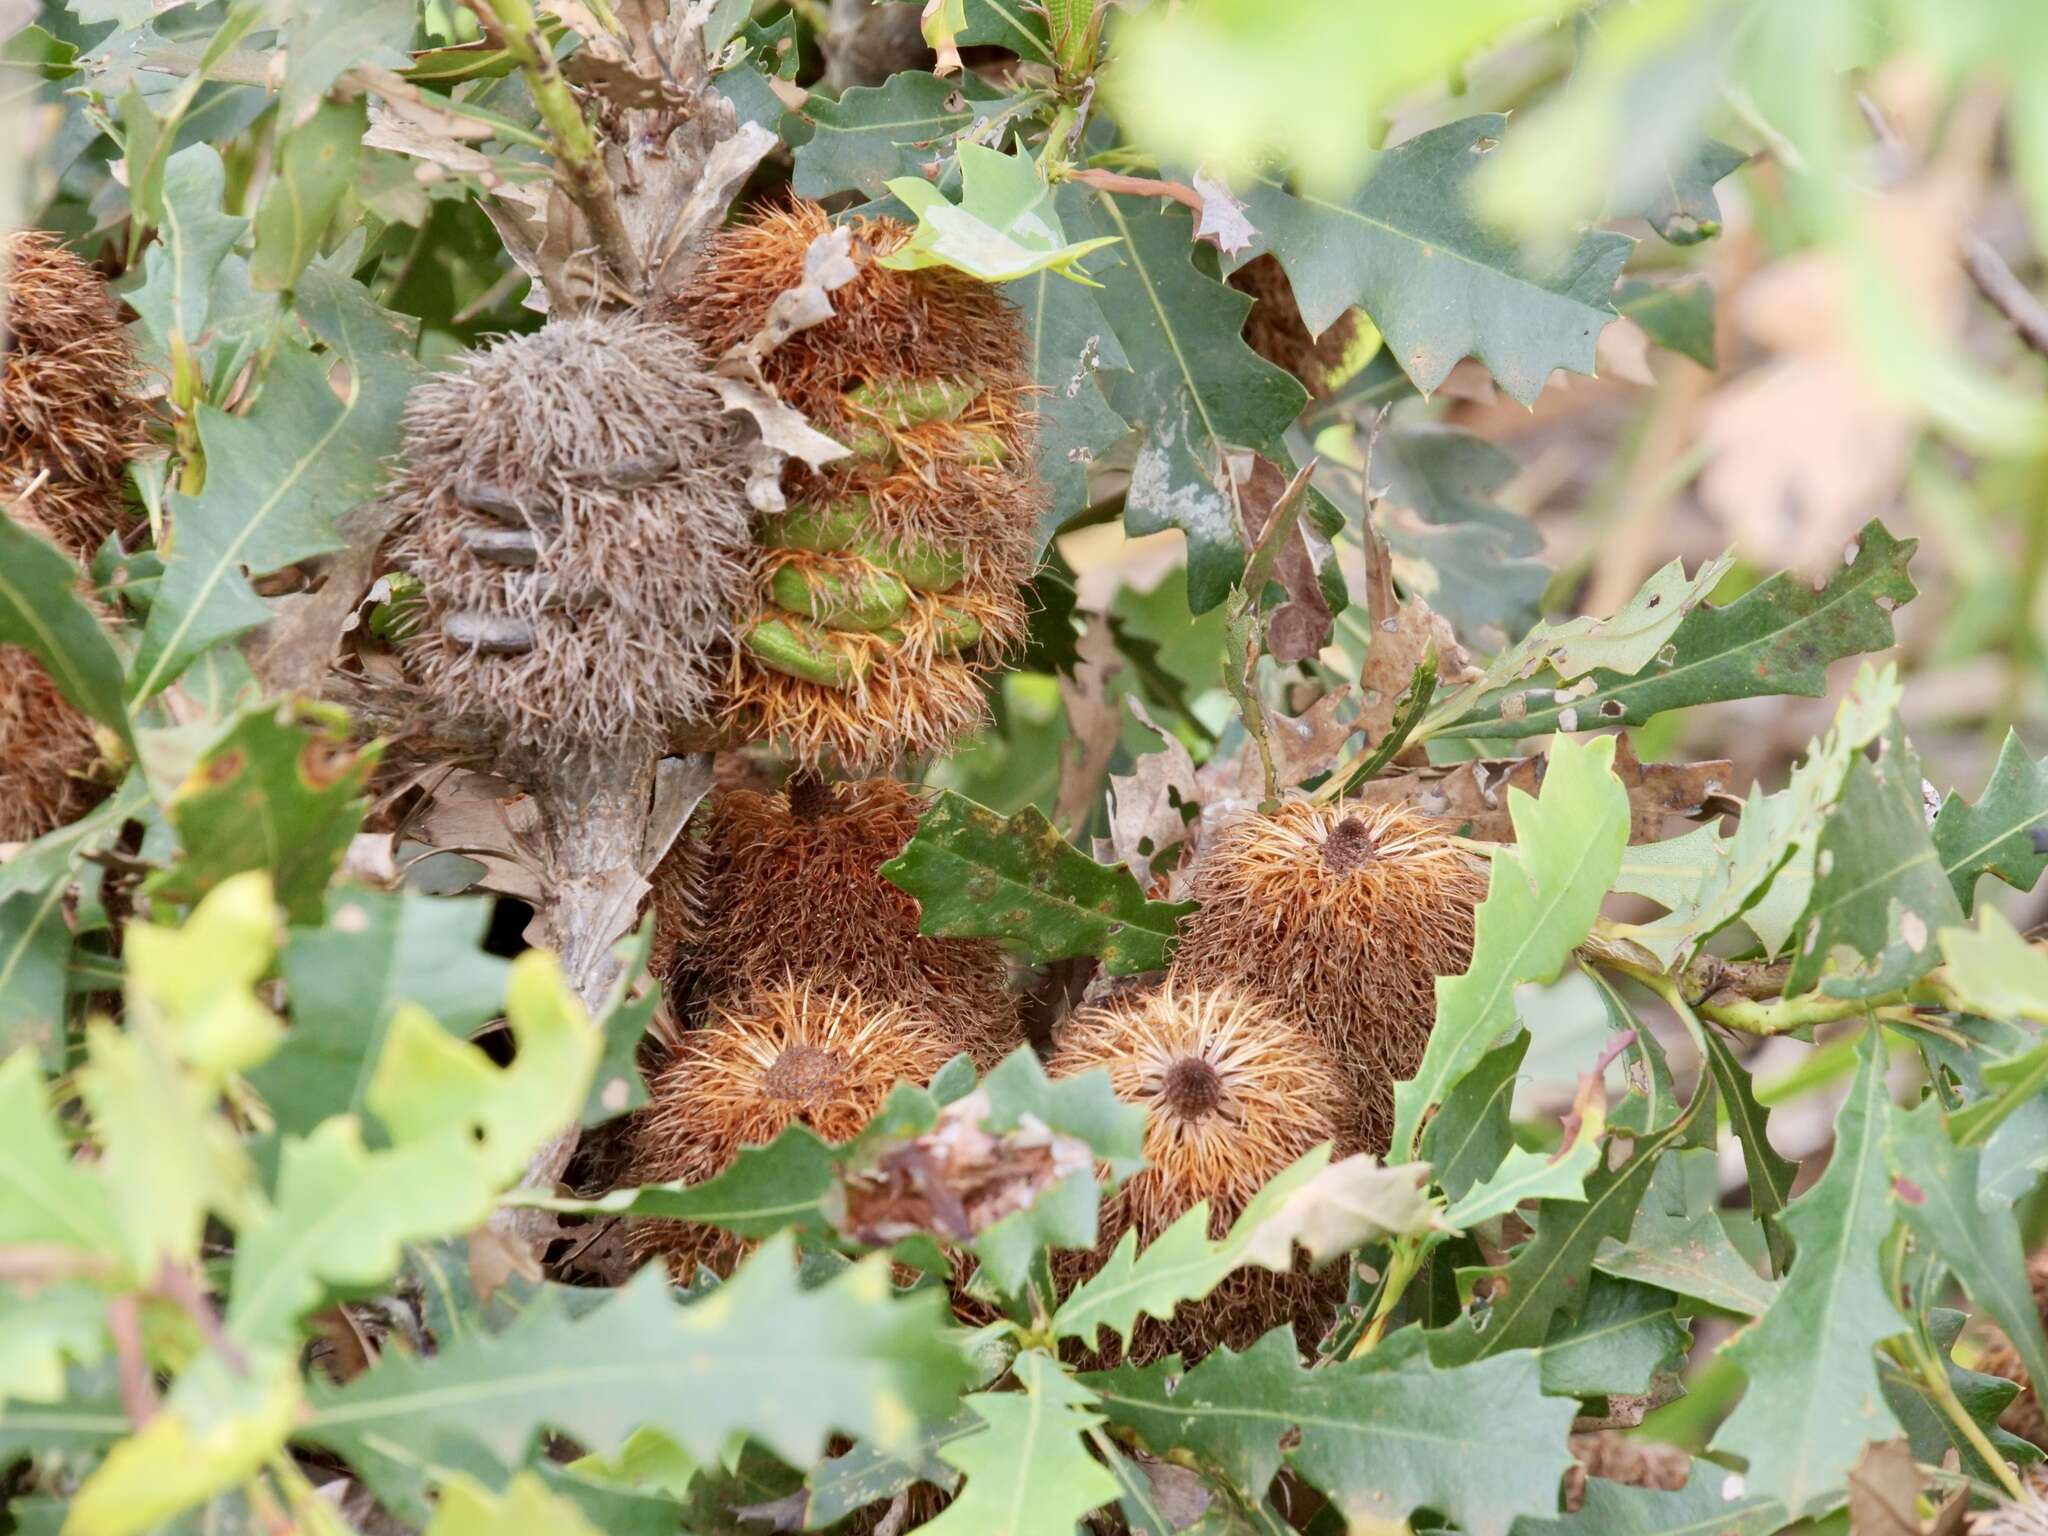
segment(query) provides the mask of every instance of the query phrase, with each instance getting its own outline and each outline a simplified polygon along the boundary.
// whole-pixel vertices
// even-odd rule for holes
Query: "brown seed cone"
[[[1251,813],[1227,825],[1192,870],[1190,893],[1201,906],[1183,925],[1173,974],[1199,983],[1238,983],[1310,1028],[1349,1074],[1357,1091],[1364,1149],[1383,1153],[1392,1127],[1392,1082],[1416,1070],[1434,1022],[1436,977],[1461,973],[1470,962],[1474,909],[1487,893],[1488,871],[1447,839],[1441,824],[1396,806],[1326,805],[1295,798],[1269,814]]]
[[[1200,1201],[1209,1201],[1209,1235],[1220,1239],[1263,1185],[1319,1143],[1335,1141],[1343,1154],[1349,1085],[1338,1065],[1310,1034],[1240,988],[1169,983],[1076,1014],[1061,1031],[1046,1070],[1055,1079],[1107,1067],[1115,1096],[1148,1111],[1142,1147],[1147,1166],[1103,1201],[1097,1250],[1059,1255],[1056,1276],[1065,1290],[1097,1270],[1127,1229],[1135,1229],[1142,1248]],[[1340,1263],[1316,1273],[1241,1269],[1201,1303],[1183,1307],[1170,1322],[1142,1321],[1125,1356],[1141,1363],[1178,1350],[1190,1360],[1220,1343],[1243,1350],[1278,1323],[1295,1321],[1299,1336],[1310,1347],[1334,1318],[1348,1285]]]
[[[2002,1341],[1986,1352],[1975,1369],[2018,1383],[2022,1390],[2000,1414],[2000,1427],[2048,1451],[2048,1418],[2036,1385],[2031,1381],[2017,1352],[2008,1342]],[[2044,1323],[2048,1327],[2048,1249],[2041,1249],[2028,1258],[2028,1268],[2034,1301]]]
[[[919,904],[877,873],[914,833],[923,800],[916,789],[889,779],[824,784],[800,779],[791,791],[717,790],[710,800],[701,854],[673,851],[656,872],[656,957],[671,956],[663,971],[692,970],[701,985],[716,995],[734,994],[777,979],[790,970],[821,983],[845,983],[872,998],[887,998],[934,1012],[984,1068],[1021,1043],[1016,1000],[1006,987],[1007,967],[998,948],[988,941],[933,938],[918,935]],[[689,900],[690,864],[701,858],[700,896]]]
[[[26,229],[0,241],[0,262],[6,269],[6,304],[0,319],[0,495],[19,495],[41,474],[48,476],[36,493],[35,514],[51,536],[76,558],[86,558],[127,520],[120,489],[126,463],[147,446],[146,413],[134,395],[139,369],[110,294],[96,272],[48,233]]]
[[[1312,336],[1305,325],[1284,269],[1275,257],[1262,254],[1230,275],[1229,284],[1255,300],[1242,328],[1243,339],[1258,356],[1295,376],[1312,395],[1321,397],[1333,391],[1358,335],[1358,310],[1348,310],[1326,328],[1320,337]]]
[[[404,647],[408,667],[438,708],[514,740],[532,743],[605,740],[630,730],[657,733],[713,715],[735,620],[745,603],[752,553],[745,488],[747,450],[689,340],[668,326],[630,318],[554,320],[537,333],[501,339],[415,389],[406,405],[404,467],[388,493],[397,520],[390,555],[423,582],[428,620]],[[457,615],[530,629],[531,648],[499,654],[447,631]],[[539,548],[515,565],[479,554],[478,543],[532,531]]]
[[[725,1170],[743,1146],[765,1145],[792,1124],[803,1123],[827,1141],[843,1141],[861,1131],[899,1080],[923,1085],[967,1043],[936,1009],[877,1001],[854,987],[815,985],[787,978],[712,1004],[702,1026],[684,1034],[676,1054],[649,1080],[649,1102],[636,1115],[631,1134],[631,1183],[701,1182]],[[639,1257],[665,1254],[677,1279],[687,1281],[700,1261],[725,1274],[747,1245],[729,1234],[681,1222],[647,1222],[630,1237]]]
[[[1564,1509],[1574,1513],[1583,1506],[1587,1479],[1602,1478],[1632,1487],[1674,1491],[1685,1487],[1691,1468],[1691,1455],[1676,1447],[1654,1442],[1630,1439],[1611,1431],[1572,1433],[1568,1445],[1578,1464],[1567,1472],[1564,1487]]]

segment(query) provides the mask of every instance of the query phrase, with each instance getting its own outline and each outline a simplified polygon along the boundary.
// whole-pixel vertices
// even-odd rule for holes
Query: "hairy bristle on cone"
[[[675,955],[670,970],[694,967],[700,985],[717,996],[768,982],[797,966],[805,976],[848,983],[866,992],[932,1010],[957,1042],[986,1067],[1020,1042],[1015,1001],[1006,988],[1007,968],[998,949],[986,941],[920,937],[917,901],[879,876],[879,866],[897,855],[914,831],[922,803],[914,788],[888,779],[826,784],[799,778],[786,792],[718,790],[706,805],[702,852],[672,853],[656,876],[657,955]],[[662,892],[685,885],[681,868],[671,880],[662,871],[702,859],[702,896],[680,910],[664,909]]]
[[[1393,1080],[1413,1074],[1434,1022],[1436,977],[1461,973],[1470,961],[1474,909],[1487,893],[1485,866],[1449,841],[1440,824],[1400,807],[1325,805],[1298,798],[1272,812],[1247,814],[1226,825],[1192,870],[1190,893],[1201,906],[1184,924],[1174,963],[1175,976],[1203,983],[1234,983],[1266,999],[1313,1031],[1350,1075],[1358,1091],[1366,1148],[1384,1151],[1391,1124]]]
[[[2000,1414],[2000,1427],[2048,1451],[2048,1413],[2044,1408],[2038,1384],[2032,1382],[2018,1353],[2009,1342],[2002,1341],[1987,1350],[1975,1369],[2020,1384],[2021,1391]],[[2034,1253],[2027,1262],[2034,1303],[2044,1325],[2048,1327],[2048,1247]]]
[[[1261,255],[1231,274],[1229,284],[1255,300],[1242,328],[1243,341],[1262,358],[1293,375],[1314,395],[1321,397],[1332,390],[1358,336],[1358,314],[1349,309],[1328,326],[1320,337],[1309,334],[1283,266],[1272,255]]]
[[[19,496],[42,475],[35,497],[35,514],[49,534],[76,557],[86,557],[125,521],[121,489],[126,463],[147,446],[146,416],[134,393],[140,377],[137,363],[113,301],[99,275],[50,234],[30,230],[10,234],[0,246],[6,277],[6,302],[0,314],[0,495]]]
[[[405,646],[408,666],[438,706],[525,742],[590,741],[710,719],[751,572],[744,436],[704,373],[696,346],[672,327],[612,316],[553,321],[534,334],[501,339],[415,389],[406,406],[403,469],[388,494],[398,516],[390,556],[422,581],[429,620]],[[529,643],[498,649],[488,637],[501,628]]]
[[[1208,1201],[1210,1236],[1220,1238],[1265,1183],[1321,1142],[1342,1143],[1350,1086],[1337,1064],[1312,1035],[1239,988],[1169,984],[1079,1012],[1062,1028],[1046,1070],[1055,1079],[1106,1067],[1116,1097],[1147,1110],[1143,1147],[1146,1166],[1103,1202],[1100,1245],[1093,1254],[1062,1256],[1063,1279],[1071,1284],[1094,1270],[1128,1228],[1146,1245],[1199,1202]],[[1317,1333],[1330,1322],[1347,1283],[1339,1264],[1319,1274],[1240,1270],[1203,1304],[1182,1309],[1169,1325],[1142,1324],[1129,1356],[1146,1360],[1177,1349],[1197,1353],[1220,1342],[1242,1349],[1277,1323],[1295,1320]]]
[[[828,1141],[846,1141],[864,1127],[899,1080],[923,1085],[963,1047],[935,1012],[877,1000],[850,986],[816,986],[787,977],[771,985],[744,991],[712,1005],[701,1027],[685,1033],[675,1054],[649,1082],[649,1101],[636,1115],[631,1135],[631,1183],[701,1182],[724,1170],[743,1146],[765,1145],[792,1124],[803,1124]],[[685,1279],[699,1261],[723,1269],[742,1248],[736,1241],[688,1224],[658,1221],[635,1228],[634,1243],[643,1255],[664,1254]]]
[[[39,661],[25,649],[0,644],[0,843],[30,841],[74,820],[103,799],[109,786],[92,775],[103,759],[90,719],[66,700]],[[0,504],[0,515],[59,546],[67,541],[26,504]]]

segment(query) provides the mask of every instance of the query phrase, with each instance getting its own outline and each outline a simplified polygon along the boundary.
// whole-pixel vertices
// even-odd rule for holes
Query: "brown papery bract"
[[[751,557],[744,435],[702,370],[696,346],[673,328],[630,318],[556,320],[531,335],[504,338],[415,389],[406,406],[403,470],[388,495],[398,515],[391,556],[424,583],[428,620],[404,649],[409,667],[439,707],[524,743],[595,741],[629,730],[659,733],[713,716],[736,620],[747,598]],[[497,654],[445,629],[457,614],[528,629],[531,647]],[[523,565],[481,554],[481,541],[531,530],[539,553]]]
[[[1190,981],[1235,983],[1272,1002],[1313,1031],[1351,1077],[1359,1094],[1365,1149],[1384,1152],[1392,1120],[1392,1082],[1415,1071],[1434,1023],[1436,977],[1461,973],[1470,962],[1474,910],[1487,891],[1487,868],[1449,839],[1440,824],[1398,806],[1326,805],[1296,798],[1269,814],[1249,813],[1226,826],[1192,871],[1190,893],[1201,906],[1184,924],[1173,973]]]
[[[148,446],[145,411],[135,396],[140,371],[113,300],[97,273],[48,233],[30,230],[6,236],[0,255],[6,270],[6,303],[0,319],[0,495],[19,496],[42,475],[33,507],[42,529],[77,559],[87,558],[125,519],[121,488],[126,463]]]
[[[1333,1141],[1343,1153],[1350,1086],[1337,1063],[1312,1035],[1240,988],[1172,983],[1079,1013],[1060,1032],[1046,1073],[1056,1079],[1106,1067],[1115,1096],[1147,1111],[1143,1150],[1146,1166],[1103,1202],[1098,1250],[1059,1256],[1062,1282],[1072,1284],[1094,1272],[1126,1230],[1135,1229],[1142,1248],[1200,1202],[1207,1201],[1209,1235],[1220,1239],[1263,1185],[1320,1143]],[[1242,1350],[1279,1322],[1298,1321],[1317,1335],[1331,1322],[1347,1286],[1344,1265],[1318,1273],[1240,1269],[1203,1303],[1182,1307],[1171,1323],[1142,1322],[1128,1354],[1140,1361],[1178,1350],[1192,1357],[1220,1343]]]
[[[649,1102],[636,1114],[631,1136],[631,1183],[701,1182],[725,1170],[743,1146],[766,1145],[792,1124],[803,1124],[828,1141],[846,1141],[866,1126],[898,1080],[922,1085],[965,1046],[936,1010],[880,1001],[853,987],[814,985],[787,977],[712,1004],[701,1027],[684,1033],[674,1054],[649,1082]],[[687,1280],[699,1261],[726,1271],[744,1245],[726,1234],[680,1222],[649,1222],[635,1228],[634,1243],[642,1255],[665,1254],[678,1278]]]
[[[710,802],[701,856],[686,848],[665,861],[656,877],[657,958],[678,953],[712,995],[725,995],[773,980],[789,969],[823,984],[851,984],[869,997],[895,999],[939,1016],[957,1044],[986,1068],[1021,1042],[1015,1000],[1006,988],[1007,966],[989,941],[921,937],[917,902],[877,872],[912,836],[923,802],[916,789],[890,779],[830,784],[798,783],[794,808],[790,792],[718,791]],[[687,872],[701,858],[701,893],[691,902]]]

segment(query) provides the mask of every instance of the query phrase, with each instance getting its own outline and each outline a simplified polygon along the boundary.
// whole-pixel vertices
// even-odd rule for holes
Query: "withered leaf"
[[[1187,810],[1199,805],[1201,798],[1195,767],[1185,745],[1151,719],[1141,700],[1134,695],[1126,701],[1138,723],[1161,739],[1162,750],[1138,756],[1131,774],[1110,774],[1110,843],[1115,856],[1144,885],[1149,885],[1156,859],[1164,852],[1188,838]]]
[[[1313,659],[1330,640],[1334,620],[1318,578],[1318,557],[1311,545],[1313,530],[1305,518],[1298,518],[1270,572],[1287,592],[1287,601],[1267,617],[1264,649],[1277,662],[1285,664]],[[1228,462],[1248,541],[1256,547],[1272,515],[1292,486],[1292,477],[1260,454],[1232,453]]]
[[[1368,804],[1400,804],[1452,822],[1463,834],[1483,841],[1510,842],[1514,839],[1506,792],[1511,788],[1536,796],[1542,783],[1547,759],[1538,754],[1520,758],[1478,760],[1452,765],[1433,765],[1378,778],[1361,787],[1355,797]],[[1617,750],[1616,770],[1626,788],[1631,810],[1631,842],[1659,840],[1666,816],[1700,817],[1736,808],[1724,795],[1733,767],[1727,759],[1677,764],[1641,764],[1625,745]]]

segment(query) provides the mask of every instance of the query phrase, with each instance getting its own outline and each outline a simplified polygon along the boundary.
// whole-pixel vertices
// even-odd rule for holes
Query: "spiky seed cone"
[[[1260,357],[1294,375],[1315,397],[1330,393],[1352,370],[1348,365],[1359,335],[1358,311],[1348,309],[1317,338],[1308,331],[1283,266],[1272,255],[1261,255],[1229,276],[1230,285],[1255,299],[1242,330],[1244,340]]]
[[[1413,1075],[1434,1022],[1436,977],[1461,973],[1470,961],[1474,909],[1487,893],[1485,867],[1449,841],[1441,825],[1398,806],[1325,805],[1296,798],[1270,814],[1250,813],[1227,825],[1192,870],[1190,893],[1201,905],[1184,925],[1173,974],[1199,983],[1238,983],[1312,1029],[1353,1080],[1364,1119],[1362,1134],[1367,1150],[1384,1151],[1391,1128],[1393,1080]]]
[[[50,535],[77,558],[87,557],[125,521],[121,489],[125,464],[147,445],[145,412],[134,395],[139,369],[111,297],[98,275],[50,234],[32,230],[13,233],[0,246],[6,279],[6,303],[0,315],[0,496],[19,496],[40,474],[46,477],[35,493],[35,513]]]
[[[2022,1390],[2001,1413],[1999,1421],[2002,1428],[2044,1449],[2048,1449],[2048,1415],[2044,1410],[2038,1386],[2031,1381],[2017,1351],[2007,1342],[2001,1342],[1985,1352],[1977,1367],[1980,1371],[2018,1383]],[[2048,1326],[2048,1247],[2034,1253],[2028,1260],[2028,1270],[2035,1304],[2044,1324]]]
[[[939,751],[985,719],[979,678],[1022,641],[1028,618],[1016,592],[1034,562],[1043,495],[1031,471],[1033,420],[1022,335],[1012,310],[986,286],[943,268],[902,274],[863,260],[856,278],[833,292],[834,318],[793,336],[764,359],[763,374],[780,396],[857,454],[814,472],[792,463],[783,483],[790,506],[809,516],[843,516],[856,507],[863,546],[909,550],[956,573],[910,598],[908,614],[887,628],[799,625],[803,665],[780,664],[768,646],[744,646],[735,653],[724,722],[728,731],[768,736],[804,762],[832,756],[854,772],[879,767],[900,754]],[[775,297],[802,281],[806,250],[830,225],[817,204],[794,203],[720,232],[690,288],[666,312],[715,356],[757,334]],[[755,613],[788,632],[774,590],[796,555],[765,530],[756,568]],[[887,253],[909,236],[905,226],[880,219],[856,227],[864,257]],[[889,576],[889,565],[836,549],[831,558],[860,581]]]
[[[710,799],[702,853],[673,851],[656,875],[656,955],[683,953],[668,969],[693,968],[699,986],[722,995],[772,981],[793,966],[802,976],[854,986],[870,997],[893,999],[940,1015],[963,1048],[987,1067],[1021,1042],[1016,1003],[1006,986],[1007,966],[991,942],[921,937],[917,901],[878,874],[914,833],[923,800],[913,787],[887,779],[830,784],[801,778],[785,791],[721,790]]]
[[[107,786],[92,776],[102,757],[91,720],[63,697],[39,661],[22,647],[0,645],[0,843],[29,841],[78,818],[105,796]],[[0,504],[0,518],[7,518],[58,545],[66,542],[27,506]]]
[[[628,732],[660,734],[711,715],[751,571],[745,447],[688,338],[671,327],[635,318],[553,320],[534,334],[502,338],[414,390],[406,405],[403,468],[388,494],[397,516],[391,557],[423,582],[426,620],[404,647],[408,667],[439,709],[481,723],[510,741],[553,744],[604,741]]]
[[[1093,1273],[1128,1228],[1147,1245],[1200,1201],[1209,1201],[1209,1235],[1221,1237],[1263,1185],[1322,1141],[1342,1144],[1350,1086],[1340,1068],[1313,1036],[1252,995],[1231,986],[1192,986],[1170,982],[1076,1014],[1059,1035],[1046,1072],[1055,1079],[1105,1067],[1117,1098],[1147,1110],[1143,1152],[1147,1166],[1104,1201],[1096,1252],[1062,1256],[1066,1284]],[[1223,1342],[1241,1350],[1279,1322],[1299,1320],[1309,1343],[1333,1320],[1348,1283],[1343,1265],[1317,1273],[1240,1270],[1198,1307],[1184,1307],[1168,1325],[1146,1320],[1134,1337],[1129,1357],[1143,1361],[1177,1350],[1192,1356]]]
[[[848,1139],[864,1127],[899,1080],[922,1085],[965,1046],[936,1011],[879,1001],[851,986],[828,987],[787,978],[712,1004],[702,1026],[684,1034],[677,1052],[649,1082],[649,1102],[637,1113],[632,1134],[631,1182],[703,1181],[726,1169],[743,1146],[767,1144],[790,1125],[802,1123],[830,1142]],[[679,1278],[687,1278],[700,1261],[724,1272],[744,1246],[730,1236],[684,1223],[658,1222],[637,1227],[633,1238],[641,1255],[666,1254]]]

